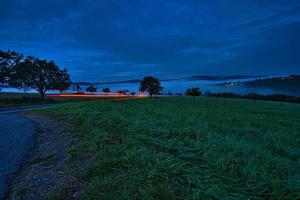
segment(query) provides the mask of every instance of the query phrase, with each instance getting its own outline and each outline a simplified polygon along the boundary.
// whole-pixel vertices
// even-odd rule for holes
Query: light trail
[[[48,94],[47,97],[52,97],[57,98],[55,97],[70,98],[143,98],[148,97],[144,94],[127,95],[120,93],[104,93],[100,94]]]

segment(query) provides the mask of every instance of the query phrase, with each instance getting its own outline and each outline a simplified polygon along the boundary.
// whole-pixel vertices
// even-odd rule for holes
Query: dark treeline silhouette
[[[203,94],[206,96],[215,97],[234,98],[239,98],[257,100],[267,100],[274,101],[287,102],[296,103],[300,103],[300,97],[291,96],[282,94],[263,95],[255,93],[251,93],[244,95],[237,94],[233,93],[226,93],[228,92],[220,93],[213,93],[208,91]]]
[[[300,97],[293,96],[281,94],[263,95],[255,93],[251,93],[244,95],[242,95],[234,93],[225,92],[219,93],[215,93],[208,91],[202,94],[203,96],[214,97],[221,97],[225,99],[225,103],[227,98],[233,98],[250,99],[254,101],[259,100],[263,100],[276,101],[283,102],[300,103]],[[160,93],[160,95],[165,96],[180,96],[184,95],[189,96],[194,96],[190,94],[191,90],[189,89],[187,90],[185,94],[179,93],[175,93],[175,94],[171,92],[165,93]],[[195,96],[199,96],[201,95],[201,91],[200,94]]]
[[[159,95],[164,96],[183,96],[183,93],[178,93],[168,92],[166,93],[159,93]]]

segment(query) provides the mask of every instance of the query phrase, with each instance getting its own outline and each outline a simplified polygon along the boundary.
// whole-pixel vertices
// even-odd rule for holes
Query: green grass
[[[223,99],[203,97],[197,98],[196,103],[192,104],[192,99],[183,97],[179,98],[171,98],[118,100],[107,100],[93,101],[61,106],[43,111],[49,115],[69,118],[72,124],[71,129],[80,140],[76,147],[71,153],[74,159],[79,152],[89,152],[92,156],[91,164],[81,177],[87,184],[80,196],[84,199],[300,199],[300,105],[274,102],[241,100],[231,99],[225,104]]]
[[[39,95],[38,94],[26,93],[6,93],[0,92],[0,108],[2,107],[17,106],[28,105],[37,104],[48,103],[52,103],[56,101],[49,99],[41,99]]]

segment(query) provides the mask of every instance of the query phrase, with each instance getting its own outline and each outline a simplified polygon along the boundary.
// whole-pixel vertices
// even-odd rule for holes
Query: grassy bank
[[[41,99],[39,95],[38,94],[28,93],[6,93],[0,92],[0,108],[3,107],[16,106],[29,105],[47,103],[53,103],[56,101],[49,99]]]
[[[81,177],[87,184],[82,194],[82,198],[91,199],[235,199],[296,199],[300,197],[300,105],[274,102],[255,102],[247,100],[228,100],[226,104],[223,99],[205,97],[197,98],[196,103],[192,104],[192,99],[183,97],[179,98],[170,98],[118,100],[105,100],[85,102],[61,106],[54,110],[49,109],[43,112],[52,116],[69,118],[73,126],[69,127],[79,139],[78,145],[69,153],[72,159],[84,151],[93,157],[88,169],[83,171]]]

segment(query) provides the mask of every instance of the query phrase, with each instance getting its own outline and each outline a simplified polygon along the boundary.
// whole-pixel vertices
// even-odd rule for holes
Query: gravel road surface
[[[36,128],[34,122],[21,116],[15,115],[0,114],[0,199],[4,198],[4,192],[6,191],[7,183],[9,176],[16,171],[25,157],[26,153],[33,143],[32,141]]]
[[[42,108],[50,106],[45,104],[43,105],[22,106],[14,107],[0,108],[0,199],[3,199],[6,191],[8,182],[11,176],[17,171],[25,157],[28,150],[32,147],[33,143],[33,138],[37,127],[35,123],[31,120],[19,115],[13,113],[20,111],[29,110],[36,108]]]

